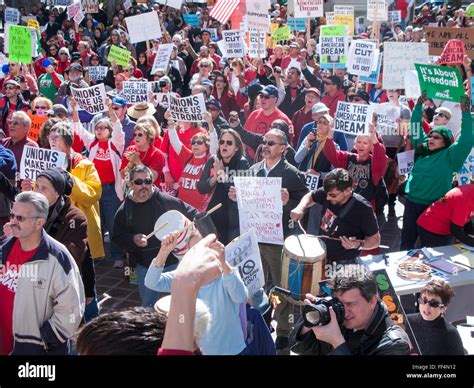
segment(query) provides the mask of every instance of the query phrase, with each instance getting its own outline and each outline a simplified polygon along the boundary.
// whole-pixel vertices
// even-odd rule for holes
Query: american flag
[[[226,24],[229,19],[236,8],[239,4],[241,0],[219,0],[215,6],[212,9],[209,14],[209,16],[217,20],[222,24]]]

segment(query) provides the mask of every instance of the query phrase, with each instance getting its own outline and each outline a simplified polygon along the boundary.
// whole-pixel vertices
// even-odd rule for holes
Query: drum
[[[323,241],[316,236],[310,235],[294,235],[285,239],[282,255],[282,262],[281,287],[289,290],[293,293],[287,299],[292,303],[300,305],[304,305],[305,294],[308,293],[315,295],[319,295],[319,281],[324,280],[324,267],[326,255],[326,247]]]
[[[176,210],[170,210],[160,216],[156,222],[154,228],[156,230],[160,228],[155,234],[156,238],[161,241],[168,235],[179,230],[184,229],[180,234],[177,241],[177,245],[175,249],[172,253],[180,261],[188,251],[190,247],[189,244],[189,240],[192,234],[191,221],[178,211]]]

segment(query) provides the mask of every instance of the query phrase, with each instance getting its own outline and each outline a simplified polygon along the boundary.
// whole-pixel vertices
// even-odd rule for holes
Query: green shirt
[[[56,94],[58,90],[55,85],[51,74],[47,73],[44,73],[39,77],[37,82],[38,84],[39,92],[54,103],[54,99]],[[58,74],[57,73],[57,77],[63,82],[64,81],[64,77]]]

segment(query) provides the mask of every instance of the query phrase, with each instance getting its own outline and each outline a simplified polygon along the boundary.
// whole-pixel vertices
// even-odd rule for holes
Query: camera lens
[[[315,311],[310,311],[307,313],[306,313],[305,317],[307,321],[314,325],[318,325],[320,321],[321,317],[321,316],[318,310],[313,310]]]
[[[309,327],[326,325],[330,320],[329,310],[327,304],[326,306],[327,301],[318,301],[316,304],[306,305],[303,311],[303,318],[305,322],[305,326]]]

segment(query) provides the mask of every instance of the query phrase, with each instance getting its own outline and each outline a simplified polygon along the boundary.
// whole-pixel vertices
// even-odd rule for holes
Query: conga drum
[[[315,295],[319,295],[319,282],[324,279],[324,267],[326,255],[326,247],[323,241],[316,236],[312,235],[293,235],[285,239],[282,255],[282,262],[281,287],[291,291],[291,296],[285,297],[292,303],[303,306],[306,292]]]
[[[189,244],[189,240],[192,234],[191,221],[178,211],[176,210],[169,210],[160,216],[156,222],[153,230],[158,230],[154,236],[161,241],[168,235],[179,230],[183,230],[180,234],[177,240],[177,245],[172,254],[180,261],[188,251],[190,247]],[[164,226],[161,229],[160,226]]]

